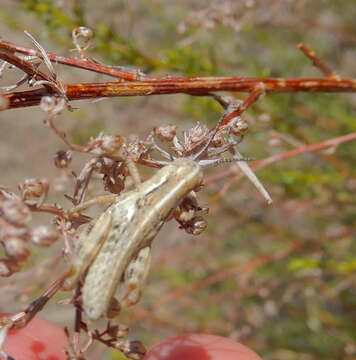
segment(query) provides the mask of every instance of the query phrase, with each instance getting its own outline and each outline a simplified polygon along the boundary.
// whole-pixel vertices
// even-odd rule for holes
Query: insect
[[[198,205],[196,194],[203,182],[203,168],[225,162],[246,161],[239,153],[229,158],[220,158],[221,154],[229,150],[236,145],[236,140],[216,141],[215,137],[218,132],[222,119],[213,131],[201,135],[194,154],[194,147],[183,146],[176,137],[172,140],[179,157],[174,157],[155,144],[154,148],[170,161],[154,161],[154,165],[161,167],[152,177],[141,183],[137,178],[135,189],[116,195],[110,195],[91,200],[76,207],[73,211],[80,211],[95,203],[113,203],[99,217],[90,230],[80,236],[71,265],[71,269],[63,287],[68,290],[74,288],[79,279],[83,279],[82,292],[82,308],[88,320],[94,321],[102,317],[114,317],[122,308],[132,306],[139,301],[143,285],[149,270],[151,258],[151,244],[162,227],[173,216],[187,232],[195,235],[201,233],[206,228],[206,222],[201,216],[206,210]],[[132,161],[128,161],[127,166],[133,178],[138,171]],[[189,136],[185,136],[185,145],[189,143]]]
[[[135,284],[143,282],[147,272],[144,270],[137,280],[133,279],[136,275],[135,269],[141,265],[143,269],[147,269],[150,261],[150,254],[149,247],[163,225],[171,215],[173,211],[186,196],[201,184],[203,177],[202,169],[198,163],[192,159],[177,159],[156,172],[150,179],[138,185],[134,190],[126,192],[118,196],[115,201],[98,219],[88,235],[80,239],[76,254],[72,262],[72,276],[66,280],[64,287],[68,289],[73,287],[81,275],[88,269],[82,290],[83,308],[88,319],[94,320],[107,315],[110,310],[110,304],[121,279],[125,280],[126,292],[121,294],[121,298],[126,305],[134,305],[139,299],[139,291]]]

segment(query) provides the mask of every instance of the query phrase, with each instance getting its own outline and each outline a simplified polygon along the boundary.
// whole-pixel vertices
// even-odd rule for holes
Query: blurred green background
[[[153,265],[141,302],[132,310],[123,312],[120,321],[132,327],[132,336],[149,345],[168,336],[185,332],[207,332],[229,337],[249,346],[267,360],[356,359],[356,257],[355,219],[356,211],[355,144],[351,142],[332,150],[306,154],[267,166],[256,173],[274,198],[274,204],[269,207],[246,179],[230,178],[204,189],[200,195],[201,202],[210,207],[208,230],[199,237],[188,236],[173,222],[166,226],[155,242]],[[320,73],[295,46],[303,41],[344,78],[356,78],[356,2],[352,0],[301,0],[297,1],[261,0],[231,1],[193,0],[169,1],[165,0],[49,1],[2,0],[0,11],[0,33],[3,39],[31,47],[22,30],[27,30],[51,53],[74,57],[71,30],[77,26],[87,26],[95,32],[91,47],[86,54],[107,64],[130,66],[157,77],[169,75],[190,76],[318,77]],[[244,114],[249,123],[249,131],[239,149],[246,156],[260,159],[301,146],[344,135],[356,131],[355,111],[356,96],[352,94],[290,94],[267,95]],[[221,114],[219,106],[211,99],[179,95],[72,103],[80,109],[63,114],[58,122],[75,143],[83,143],[100,132],[145,136],[154,125],[170,123],[184,129],[198,121],[213,126]],[[71,204],[62,197],[74,187],[63,170],[55,169],[51,157],[64,145],[41,123],[44,116],[36,107],[0,113],[1,150],[0,157],[1,184],[15,191],[18,182],[31,177],[47,177],[52,185],[50,196],[67,209]],[[16,311],[57,276],[47,269],[33,285],[26,284],[20,274],[0,282],[5,294],[1,303],[1,311]],[[55,66],[59,77],[64,82],[109,81],[106,76]],[[73,310],[53,304],[48,307],[46,316],[63,325],[70,325]],[[59,254],[62,243],[52,248],[39,251],[35,250],[25,270],[37,269],[46,257]],[[86,157],[74,160],[73,168],[78,172]],[[113,359],[121,358],[120,352],[109,352]],[[208,174],[218,174],[224,168],[214,168]],[[92,353],[102,354],[104,347],[98,346]],[[10,78],[2,77],[1,85],[8,83]],[[240,99],[247,95],[234,94]]]

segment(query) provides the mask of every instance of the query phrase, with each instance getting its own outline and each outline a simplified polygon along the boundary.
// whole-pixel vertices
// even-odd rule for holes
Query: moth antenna
[[[56,80],[56,74],[54,70],[53,66],[47,54],[47,53],[41,45],[28,31],[24,30],[25,35],[30,39],[33,44],[34,44],[41,54],[43,58],[43,60],[47,68],[48,69],[53,80]]]
[[[218,166],[222,164],[236,162],[241,162],[252,161],[255,159],[251,158],[245,158],[236,156],[234,157],[229,158],[209,159],[201,160],[199,161],[199,165],[204,168],[207,167],[209,167]]]

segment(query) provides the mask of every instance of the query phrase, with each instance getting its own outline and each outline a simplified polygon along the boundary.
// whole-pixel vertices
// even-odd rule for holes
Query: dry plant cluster
[[[236,148],[247,133],[248,127],[244,112],[262,96],[271,92],[356,92],[356,79],[343,79],[303,44],[297,46],[324,73],[322,78],[297,78],[293,79],[273,78],[200,77],[192,78],[167,77],[158,79],[145,75],[142,71],[121,67],[107,66],[86,56],[86,51],[93,34],[90,29],[81,27],[73,30],[73,41],[80,58],[71,58],[48,53],[43,48],[30,34],[26,33],[33,44],[33,48],[27,48],[4,40],[0,41],[1,76],[5,77],[14,67],[23,71],[25,75],[14,84],[2,88],[1,105],[2,110],[39,105],[45,114],[44,123],[63,141],[67,148],[56,153],[53,164],[58,168],[70,168],[73,157],[78,153],[88,154],[87,162],[78,174],[72,171],[75,186],[74,193],[66,196],[75,207],[82,204],[89,191],[91,198],[94,194],[92,179],[100,177],[102,181],[101,190],[95,190],[100,194],[102,190],[117,195],[133,186],[139,176],[136,164],[158,169],[175,158],[188,157],[205,150],[203,162],[217,164],[236,161],[240,169],[253,183],[268,203],[272,202],[268,193],[252,171],[278,161],[304,153],[331,147],[335,148],[340,144],[356,139],[355,133],[310,145],[301,146],[294,150],[255,161],[243,157]],[[194,96],[210,96],[223,107],[223,113],[215,128],[211,129],[200,123],[184,132],[182,139],[177,135],[178,125],[164,125],[154,128],[143,141],[136,136],[126,137],[122,134],[107,135],[102,133],[84,145],[73,144],[64,132],[57,127],[56,119],[66,110],[75,111],[73,100],[86,99],[97,99],[105,97],[162,95],[182,93]],[[21,270],[21,264],[27,260],[33,245],[46,247],[61,239],[64,245],[60,258],[68,259],[73,255],[79,227],[94,220],[82,212],[47,203],[46,199],[50,186],[45,179],[26,179],[18,185],[19,193],[15,194],[4,187],[0,187],[0,224],[1,242],[6,256],[0,260],[0,276],[8,277]],[[199,205],[195,192],[182,201],[171,215],[188,234],[199,235],[207,226],[206,214],[208,209]],[[136,358],[144,353],[143,345],[136,341],[126,342],[128,328],[123,325],[114,325],[109,321],[105,329],[90,331],[90,340],[98,340],[109,346],[124,351],[126,355]],[[63,84],[51,63],[56,63],[113,76],[117,81],[102,83]],[[3,329],[25,326],[31,319],[61,287],[66,275],[64,274],[37,300],[24,311],[3,322]],[[75,332],[89,331],[81,312],[80,285],[69,302],[76,307]],[[52,224],[44,224],[34,228],[29,227],[32,212],[48,213],[53,216]],[[68,358],[84,358],[83,351],[77,342],[69,340]],[[220,170],[217,175],[205,180],[204,186],[208,186],[233,174],[233,170]],[[248,96],[243,102],[229,96],[217,95],[218,91],[247,92]],[[275,260],[286,255],[285,250],[275,254]],[[231,26],[236,26],[234,19],[224,16]],[[28,89],[15,92],[17,87],[26,85]],[[214,18],[210,19],[204,26],[213,26]],[[201,21],[207,14],[202,14],[194,21]],[[206,279],[213,283],[220,279]],[[261,262],[272,260],[265,258]],[[205,284],[196,284],[199,288]],[[230,274],[219,274],[224,277]],[[219,11],[227,11],[219,7]]]

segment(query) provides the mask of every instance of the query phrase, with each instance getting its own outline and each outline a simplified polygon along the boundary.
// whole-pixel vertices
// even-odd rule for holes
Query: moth
[[[203,174],[200,165],[192,159],[177,159],[156,172],[151,178],[140,184],[133,190],[124,193],[118,196],[113,204],[99,217],[89,234],[79,239],[79,245],[72,261],[71,277],[66,280],[64,286],[67,290],[73,287],[88,268],[82,291],[83,309],[88,319],[95,320],[108,315],[110,311],[110,305],[120,281],[123,279],[124,291],[120,291],[121,302],[120,307],[134,305],[139,299],[141,290],[137,287],[144,281],[147,274],[150,260],[150,247],[152,242],[161,228],[171,215],[173,211],[186,196],[200,185],[203,179]],[[139,278],[135,279],[138,267],[144,269]]]
[[[83,278],[82,295],[82,307],[86,316],[90,320],[96,320],[102,317],[110,317],[124,307],[132,306],[139,301],[142,287],[148,272],[151,258],[150,246],[162,227],[173,215],[187,232],[198,234],[206,227],[204,220],[198,213],[205,210],[199,206],[196,200],[195,192],[203,183],[203,168],[225,162],[242,161],[246,160],[238,153],[228,159],[218,157],[221,153],[225,152],[236,144],[230,141],[209,152],[215,136],[219,129],[220,121],[213,131],[207,134],[198,151],[185,157],[175,158],[157,146],[156,147],[169,161],[156,162],[161,168],[150,178],[143,182],[137,182],[135,189],[116,195],[109,195],[108,200],[113,203],[99,217],[90,231],[81,235],[72,261],[70,273],[64,284],[64,289],[72,289],[77,283],[79,279]],[[90,205],[90,201],[86,204],[80,205],[75,209],[78,211]],[[182,146],[175,138],[176,148]],[[103,196],[99,202],[106,202]],[[118,291],[118,299],[114,298]],[[211,159],[213,153],[216,157]]]

